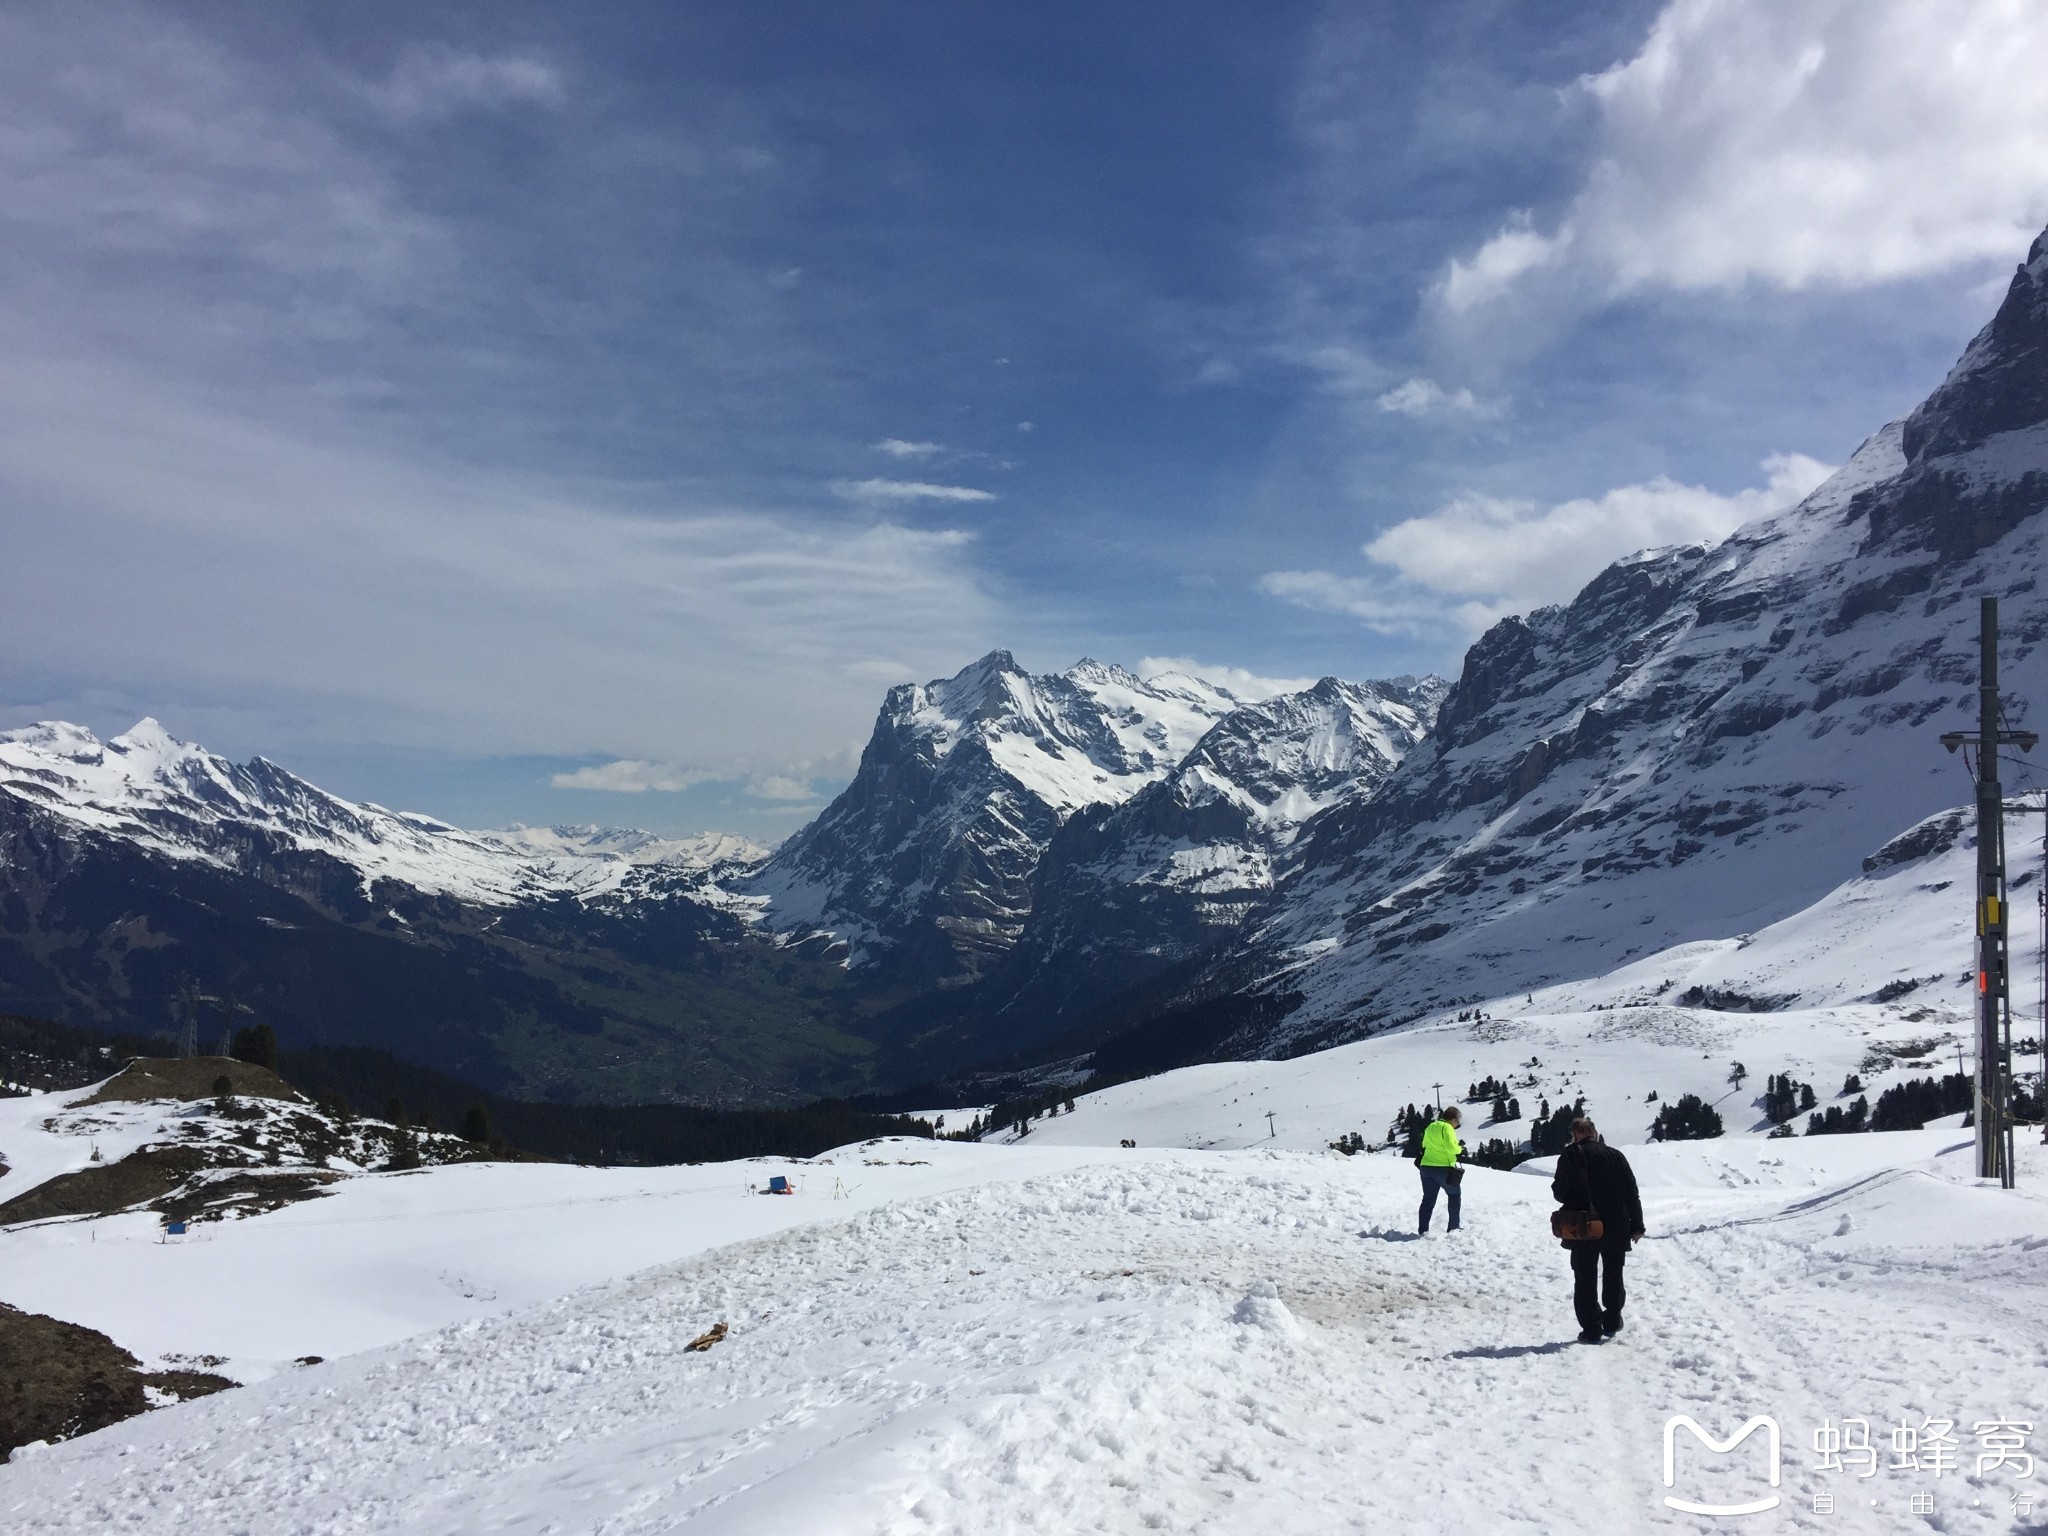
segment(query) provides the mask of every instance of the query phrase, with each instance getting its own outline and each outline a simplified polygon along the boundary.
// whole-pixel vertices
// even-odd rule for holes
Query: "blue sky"
[[[0,726],[67,717],[111,734],[146,713],[222,752],[268,755],[339,791],[478,824],[588,820],[781,836],[845,780],[886,686],[948,673],[996,645],[1043,669],[1089,654],[1141,668],[1174,661],[1286,679],[1446,670],[1494,617],[1566,597],[1606,560],[1643,545],[1712,536],[1791,501],[1939,379],[2048,215],[2048,18],[2024,2],[1677,0],[1670,4],[462,6],[16,8],[0,16],[0,477],[10,572],[0,624]]]

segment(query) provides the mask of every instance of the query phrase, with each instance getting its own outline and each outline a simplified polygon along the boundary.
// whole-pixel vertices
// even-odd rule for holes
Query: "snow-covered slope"
[[[1891,835],[1968,795],[1965,770],[1936,741],[1940,730],[1973,724],[1979,597],[2001,600],[2002,667],[2012,723],[2025,724],[2048,694],[2048,594],[2039,584],[2048,554],[2048,242],[2037,241],[1998,314],[1940,390],[1905,421],[1884,429],[1799,507],[1744,527],[1721,545],[1648,552],[1614,564],[1568,605],[1501,622],[1470,650],[1429,745],[1410,755],[1369,802],[1325,812],[1298,839],[1296,866],[1253,948],[1273,986],[1302,998],[1284,1034],[1334,1040],[1452,1003],[1592,976],[1674,945],[1751,931],[1815,903]]]
[[[72,1300],[151,1354],[194,1353],[229,1333],[268,1354],[329,1353],[327,1361],[17,1457],[0,1472],[0,1505],[14,1531],[406,1533],[524,1529],[613,1533],[802,1531],[1327,1533],[1431,1526],[1512,1533],[1669,1528],[1666,1494],[1728,1503],[1775,1494],[1802,1521],[1822,1493],[1839,1503],[1818,1529],[1874,1533],[1920,1526],[1907,1500],[1925,1494],[1946,1532],[2010,1531],[2016,1467],[1980,1468],[1978,1422],[2030,1415],[2048,1306],[2032,1277],[2048,1233],[2041,1148],[2025,1146],[2020,1194],[1972,1186],[1963,1137],[1926,1132],[1748,1146],[1744,1179],[1700,1178],[1693,1147],[1637,1150],[1649,1235],[1630,1259],[1627,1331],[1598,1350],[1573,1346],[1566,1262],[1547,1232],[1547,1180],[1475,1169],[1464,1182],[1465,1230],[1414,1240],[1414,1170],[1397,1160],[1294,1153],[938,1147],[928,1167],[872,1166],[925,1155],[888,1146],[834,1153],[833,1166],[795,1170],[807,1193],[789,1201],[751,1197],[763,1167],[649,1171],[476,1167],[357,1182],[330,1201],[236,1224],[209,1243],[159,1244],[114,1222],[0,1235],[7,1275],[83,1277]],[[1948,1418],[1960,1434],[1960,1472],[1820,1470],[1813,1431],[1863,1416],[1881,1447],[1897,1422]],[[1712,1456],[1686,1441],[1675,1486],[1663,1483],[1662,1425],[1678,1412],[1722,1436],[1764,1413],[1783,1431],[1782,1479],[1774,1487],[1761,1454]],[[575,1291],[569,1286],[666,1256],[658,1267]],[[863,1187],[850,1204],[817,1192],[836,1180]],[[720,1322],[725,1338],[699,1353],[686,1346]],[[380,1332],[407,1342],[346,1354]]]
[[[52,721],[0,734],[0,794],[42,809],[75,826],[126,840],[172,859],[200,860],[225,869],[245,869],[258,848],[324,852],[359,871],[365,886],[381,879],[395,879],[422,891],[492,906],[563,895],[586,898],[632,892],[638,884],[682,881],[714,904],[733,904],[718,886],[761,860],[766,851],[728,833],[668,841],[643,832],[595,827],[469,832],[430,817],[351,802],[329,794],[260,757],[240,765],[170,735],[156,720],[147,719],[104,744],[83,727]]]
[[[748,889],[769,899],[768,921],[779,929],[823,929],[846,939],[854,966],[883,965],[919,986],[972,979],[1013,943],[1030,908],[1030,881],[1046,843],[1060,823],[1085,806],[1120,803],[1174,769],[1213,723],[1242,701],[1217,685],[1175,673],[1144,681],[1125,670],[1086,659],[1062,673],[1034,677],[998,650],[949,678],[889,692],[853,783],[817,818],[780,847]]]

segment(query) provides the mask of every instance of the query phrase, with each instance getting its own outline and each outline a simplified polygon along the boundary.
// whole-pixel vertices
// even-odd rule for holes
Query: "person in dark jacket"
[[[1599,1240],[1565,1240],[1574,1277],[1574,1304],[1582,1343],[1597,1344],[1621,1330],[1625,1298],[1624,1267],[1630,1247],[1645,1234],[1642,1206],[1632,1169],[1623,1154],[1601,1142],[1592,1121],[1581,1117],[1572,1123],[1572,1144],[1559,1158],[1551,1192],[1562,1208],[1589,1211],[1601,1220],[1604,1230]]]

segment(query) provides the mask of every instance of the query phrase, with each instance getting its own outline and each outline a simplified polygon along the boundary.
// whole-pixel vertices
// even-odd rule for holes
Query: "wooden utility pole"
[[[1276,1132],[1274,1125],[1275,1116],[1275,1112],[1267,1111],[1266,1116],[1269,1121],[1269,1139],[1274,1139]]]
[[[2030,752],[2037,739],[2035,733],[2004,730],[1998,687],[1998,626],[1996,597],[1981,599],[1979,716],[1977,732],[1945,732],[1941,742],[1952,752],[1971,745],[1976,748],[1977,873],[1975,892],[1977,1012],[1974,1117],[1978,1177],[1999,1179],[2008,1189],[2013,1183],[2010,1113],[2010,995],[2002,791],[1999,773],[1999,747],[2010,743]]]

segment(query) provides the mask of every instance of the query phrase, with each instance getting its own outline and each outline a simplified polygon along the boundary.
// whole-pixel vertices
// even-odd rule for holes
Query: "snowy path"
[[[2008,1482],[1881,1472],[1867,1483],[1808,1471],[1810,1433],[1823,1417],[1957,1417],[1970,1472],[1969,1422],[2038,1403],[2048,1300],[2034,1275],[2048,1248],[2048,1210],[2038,1198],[1960,1186],[1929,1171],[1850,1169],[1832,1191],[1656,1187],[1660,1149],[1641,1155],[1656,1236],[1631,1264],[1631,1330],[1610,1347],[1573,1346],[1564,1255],[1547,1239],[1543,1180],[1475,1171],[1467,1179],[1468,1230],[1412,1239],[1413,1170],[1395,1161],[1278,1154],[1164,1155],[901,1202],[846,1221],[764,1237],[513,1316],[492,1318],[121,1425],[0,1469],[0,1524],[21,1532],[663,1532],[1383,1532],[1414,1516],[1476,1532],[1727,1528],[1661,1507],[1661,1426],[1679,1411],[1724,1434],[1756,1412],[1785,1424],[1785,1507],[1747,1529],[1861,1531],[1928,1527],[1905,1511],[1909,1493],[1935,1492],[1947,1532],[2013,1530]],[[1921,1158],[1955,1139],[1930,1133],[1885,1142]],[[733,1337],[703,1355],[681,1346],[721,1319]],[[1712,1469],[1684,1462],[1690,1496],[1718,1497]],[[1819,1487],[1844,1499],[1837,1514],[1809,1513]],[[1842,1138],[1844,1155],[1867,1160],[1874,1138]],[[2048,1175],[2029,1148],[2029,1183]]]

